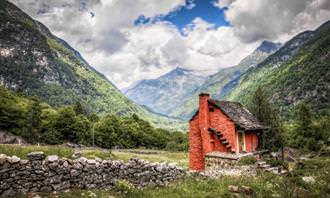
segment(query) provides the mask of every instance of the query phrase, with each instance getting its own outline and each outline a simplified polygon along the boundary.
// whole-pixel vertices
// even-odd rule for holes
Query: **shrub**
[[[116,192],[117,190],[118,192],[126,194],[132,192],[134,189],[134,185],[128,181],[126,180],[118,180],[115,185]]]
[[[256,161],[255,157],[251,156],[245,156],[247,157],[243,157],[239,159],[238,164],[239,165],[250,165],[255,164],[257,160]]]
[[[288,168],[288,163],[284,161],[276,159],[270,159],[266,160],[267,163],[268,164],[275,167],[276,166],[283,166],[284,168]]]

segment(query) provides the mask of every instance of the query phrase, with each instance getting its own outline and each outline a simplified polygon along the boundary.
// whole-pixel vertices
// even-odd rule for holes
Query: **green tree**
[[[58,113],[54,122],[54,124],[53,126],[56,131],[60,133],[63,139],[69,141],[74,142],[78,139],[77,138],[76,136],[78,132],[76,131],[78,130],[76,126],[76,116],[74,111],[72,107],[68,106],[69,107],[61,107],[58,111]]]
[[[116,115],[108,115],[103,118],[97,123],[96,123],[94,128],[95,138],[95,144],[102,147],[107,148],[111,148],[118,145],[118,136],[121,132],[120,123]]]
[[[254,93],[252,97],[252,104],[250,108],[251,111],[257,118],[260,121],[265,125],[270,127],[269,129],[264,131],[262,135],[261,142],[262,147],[266,149],[274,150],[278,150],[279,148],[283,147],[282,125],[279,116],[279,114],[270,101],[270,98],[264,89],[260,87],[258,87],[256,91]]]
[[[40,100],[36,98],[33,98],[29,108],[28,130],[30,131],[30,136],[29,138],[31,142],[40,142],[41,122],[41,118],[42,108],[40,104]]]
[[[320,150],[323,145],[327,142],[330,136],[330,125],[329,123],[330,119],[326,116],[319,118],[315,119],[310,109],[310,107],[303,103],[297,107],[296,114],[296,126],[293,132],[294,133],[292,137],[293,138],[292,142],[292,146],[298,148],[302,148],[308,150],[312,150],[316,151]]]
[[[76,121],[74,126],[75,130],[75,138],[74,142],[86,145],[89,145],[91,142],[91,135],[92,125],[90,121],[83,115],[79,115],[76,117]]]
[[[73,108],[76,115],[80,115],[83,114],[84,116],[85,112],[84,110],[83,107],[80,102],[76,102]]]

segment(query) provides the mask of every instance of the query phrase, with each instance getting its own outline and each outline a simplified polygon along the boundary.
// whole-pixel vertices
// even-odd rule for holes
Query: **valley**
[[[243,0],[227,1],[211,0],[161,1],[137,1],[133,4],[129,0],[111,1],[44,1],[0,0],[0,197],[56,198],[61,197],[157,198],[262,197],[280,198],[303,197],[330,197],[330,6],[326,1],[302,1],[298,0],[269,2],[254,1],[247,5]]]

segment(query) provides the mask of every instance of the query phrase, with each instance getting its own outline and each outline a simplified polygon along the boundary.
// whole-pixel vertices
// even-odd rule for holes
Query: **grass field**
[[[23,159],[27,159],[27,153],[35,151],[43,151],[47,155],[58,155],[59,157],[63,157],[71,159],[74,152],[79,152],[85,157],[90,159],[94,159],[96,157],[103,159],[108,159],[128,161],[130,158],[135,157],[153,162],[162,162],[175,163],[179,166],[184,168],[188,168],[188,153],[182,152],[172,152],[153,150],[137,150],[139,149],[131,150],[115,150],[111,151],[106,149],[91,148],[77,149],[73,149],[66,146],[61,145],[57,146],[48,146],[26,145],[27,146],[19,145],[0,145],[0,154],[5,154],[9,156],[15,155]]]
[[[261,173],[256,176],[246,177],[223,177],[216,179],[206,179],[198,176],[190,177],[186,177],[167,186],[163,187],[149,187],[142,189],[132,188],[130,185],[118,187],[110,190],[77,190],[73,189],[68,192],[60,192],[48,194],[41,194],[42,197],[48,197],[81,198],[94,197],[143,198],[164,198],[168,197],[173,198],[179,198],[183,197],[192,198],[235,197],[283,197],[287,198],[296,197],[316,198],[323,197],[330,197],[330,157],[316,157],[305,162],[304,168],[295,169],[286,176],[279,176],[271,174]],[[85,149],[78,149],[85,157],[90,158],[98,157],[104,159],[113,159],[126,161],[132,157],[136,157],[153,162],[174,162],[187,169],[188,163],[188,157],[187,153],[175,153],[163,151],[145,150],[119,150],[113,151],[98,149],[87,148]],[[26,154],[33,151],[43,151],[48,155],[55,154],[61,157],[71,158],[72,154],[77,150],[62,146],[28,146],[6,145],[0,145],[0,152],[9,155],[15,155],[26,159]],[[246,186],[252,189],[252,194],[247,194],[242,192],[234,194],[228,191],[228,185],[233,185],[241,187]],[[311,182],[304,181],[302,177],[313,177],[315,181]],[[24,197],[34,197],[35,194],[21,196]]]

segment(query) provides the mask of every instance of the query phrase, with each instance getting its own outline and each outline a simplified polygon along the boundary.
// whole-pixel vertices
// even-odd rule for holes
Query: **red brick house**
[[[226,101],[221,101],[210,99],[210,95],[206,93],[201,93],[199,96],[199,107],[197,112],[193,116],[190,121],[189,126],[190,133],[189,136],[190,151],[189,155],[190,161],[190,171],[204,171],[205,167],[205,154],[215,152],[228,153],[247,153],[255,151],[258,146],[258,137],[266,127],[261,124],[250,112],[239,103]]]

